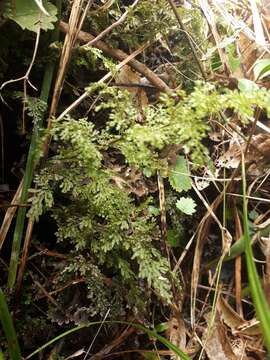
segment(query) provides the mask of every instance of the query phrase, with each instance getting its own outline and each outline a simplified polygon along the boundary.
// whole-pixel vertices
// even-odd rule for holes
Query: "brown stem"
[[[204,80],[207,80],[207,76],[197,55],[197,53],[194,45],[190,35],[187,31],[183,22],[177,10],[177,8],[173,0],[168,0],[169,3],[180,26],[180,27],[184,34],[189,44],[191,50],[193,54],[195,60],[201,73]]]
[[[236,305],[236,309],[240,316],[243,316],[242,299],[242,293],[241,295],[242,289],[242,279],[241,274],[242,262],[241,255],[236,257],[235,262],[235,289]],[[235,223],[235,235],[236,239],[240,239],[242,235],[242,229],[241,222],[237,209],[236,205],[234,204],[233,210]]]
[[[162,80],[151,70],[145,65],[137,60],[133,59],[129,61],[129,66],[136,70],[139,73],[148,79],[150,83],[154,85],[158,90],[168,93],[172,93],[172,91],[168,85]],[[102,51],[107,55],[119,61],[122,61],[128,57],[128,54],[119,49],[112,48],[103,41],[98,41],[93,45]],[[78,32],[78,40],[86,44],[96,38],[89,33],[82,31]],[[62,21],[60,23],[60,30],[65,33],[67,33],[69,29],[68,24]]]
[[[126,18],[130,12],[130,10],[136,6],[139,0],[135,0],[135,1],[123,14],[118,20],[109,26],[98,35],[92,40],[87,43],[87,45],[94,45],[95,43],[103,38],[116,27],[123,23]]]

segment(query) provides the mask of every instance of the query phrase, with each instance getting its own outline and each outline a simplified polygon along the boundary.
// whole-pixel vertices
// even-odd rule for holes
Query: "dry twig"
[[[149,82],[155,86],[159,90],[170,94],[173,92],[166,83],[161,79],[151,70],[145,65],[133,58],[128,61],[130,67],[131,67],[139,73],[149,80]],[[123,50],[113,48],[108,45],[102,41],[98,41],[93,45],[102,51],[107,55],[119,61],[125,60],[129,55],[122,51]],[[82,31],[78,32],[78,40],[86,43],[94,39],[95,37],[89,33]],[[67,33],[69,30],[69,25],[61,20],[60,25],[60,31]]]
[[[84,46],[91,46],[95,44],[96,42],[100,40],[110,32],[116,27],[123,23],[130,11],[132,9],[136,6],[139,0],[135,0],[133,4],[124,12],[120,18],[104,30],[92,40],[91,40]]]
[[[61,119],[71,111],[77,107],[83,100],[89,96],[89,90],[87,90],[77,99],[68,107],[57,117],[57,119]],[[147,45],[148,44],[144,45],[138,49],[126,58],[120,63],[116,66],[116,69],[119,70],[128,63],[129,63],[129,61],[135,57],[144,50]],[[112,76],[112,72],[111,71],[107,74],[102,78],[96,83],[100,83],[100,84],[108,80]]]
[[[6,236],[11,224],[13,218],[16,212],[17,208],[17,206],[12,206],[7,209],[0,231],[0,251],[2,247],[5,240]],[[13,205],[20,201],[19,200],[21,196],[22,187],[23,181],[23,179],[22,179],[15,194],[11,203],[11,205]]]

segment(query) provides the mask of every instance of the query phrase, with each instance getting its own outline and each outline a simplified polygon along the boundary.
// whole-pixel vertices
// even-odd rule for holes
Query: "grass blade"
[[[7,339],[8,344],[8,348],[11,360],[21,360],[21,354],[19,344],[17,339],[16,332],[14,328],[12,319],[7,305],[4,293],[3,292],[1,288],[0,291],[0,320],[2,324],[3,329]],[[0,350],[0,360],[4,359],[3,354]]]
[[[131,326],[147,334],[149,337],[153,337],[159,341],[183,360],[191,360],[189,356],[180,349],[165,338],[154,331],[147,328],[140,324],[136,323],[131,323],[123,321],[98,321],[96,322],[92,322],[81,325],[73,328],[57,336],[48,342],[37,349],[32,353],[25,358],[27,360],[31,358],[35,355],[49,346],[55,342],[72,333],[88,327],[103,323],[112,324],[123,324]]]
[[[14,233],[13,238],[11,256],[9,268],[8,281],[8,286],[11,290],[14,287],[16,279],[18,264],[19,257],[23,235],[26,213],[26,208],[19,208],[18,211]],[[23,180],[22,191],[20,201],[23,204],[27,203],[28,197],[28,191],[30,187],[32,181],[35,164],[36,156],[36,149],[38,144],[39,136],[39,130],[42,125],[42,118],[39,123],[34,125],[32,133],[25,171],[25,175]],[[52,82],[55,65],[54,61],[51,63],[49,62],[45,70],[42,86],[40,97],[41,100],[47,103]],[[59,29],[58,25],[56,25],[52,34],[51,39],[52,42],[58,39],[59,33]],[[57,0],[56,4],[58,9],[59,17],[60,17],[61,10],[62,0]]]
[[[265,345],[269,355],[270,353],[270,312],[268,304],[262,287],[260,278],[258,274],[254,260],[253,253],[249,231],[248,220],[248,211],[246,195],[246,187],[245,164],[243,159],[242,162],[242,170],[243,192],[243,225],[244,231],[245,249],[246,259],[248,274],[249,284],[254,305],[258,319],[260,322],[260,324],[264,338]]]

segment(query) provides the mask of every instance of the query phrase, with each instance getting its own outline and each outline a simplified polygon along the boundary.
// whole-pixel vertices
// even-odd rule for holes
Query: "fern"
[[[166,0],[155,0],[151,1],[151,7],[148,0],[141,0],[134,9],[130,10],[127,19],[115,29],[106,36],[108,43],[113,45],[117,42],[120,32],[121,36],[121,43],[123,43],[130,48],[135,49],[143,43],[147,41],[151,41],[161,34],[167,34],[175,22],[174,17]],[[121,2],[115,1],[108,11],[102,11],[90,13],[88,20],[90,24],[90,28],[99,33],[107,27],[118,18],[119,18],[128,7],[121,6]],[[144,30],[147,26],[147,31]]]
[[[207,120],[210,114],[216,116],[228,107],[237,112],[242,121],[246,122],[252,114],[254,105],[269,109],[269,93],[264,90],[259,90],[246,96],[236,91],[221,93],[211,85],[198,84],[191,94],[187,96],[182,90],[177,95],[182,99],[176,104],[174,97],[164,96],[157,106],[150,105],[144,109],[145,123],[137,123],[138,111],[132,102],[127,92],[102,86],[99,91],[100,103],[96,105],[95,111],[106,113],[107,120],[102,128],[97,132],[93,124],[84,119],[77,120],[67,117],[61,121],[55,121],[51,134],[57,146],[57,153],[47,161],[47,165],[35,179],[39,190],[33,199],[30,215],[36,219],[45,211],[50,210],[58,226],[57,235],[59,242],[72,244],[76,252],[89,251],[94,263],[99,269],[106,268],[121,277],[123,283],[129,286],[142,278],[162,298],[170,303],[171,297],[171,283],[172,279],[166,258],[159,251],[160,243],[154,239],[160,239],[159,231],[154,217],[148,209],[149,201],[136,204],[131,196],[112,181],[116,173],[105,164],[105,159],[115,156],[130,165],[152,173],[158,170],[168,173],[169,168],[168,159],[160,157],[160,152],[170,144],[183,144],[186,153],[197,166],[209,161],[207,151],[202,142],[210,127]],[[97,89],[96,84],[92,89]]]
[[[128,282],[136,277],[136,273],[142,278],[147,280],[149,287],[153,286],[158,294],[166,300],[170,299],[170,284],[166,276],[169,271],[167,262],[152,245],[153,232],[158,231],[150,214],[146,216],[144,207],[136,207],[129,195],[111,183],[111,173],[102,167],[101,160],[101,155],[94,143],[97,137],[97,133],[91,124],[84,119],[78,121],[68,118],[61,122],[55,122],[52,133],[54,140],[59,142],[58,153],[48,163],[48,167],[42,170],[36,180],[39,190],[34,199],[29,215],[36,219],[45,211],[53,206],[54,194],[62,193],[66,198],[67,205],[55,205],[52,209],[53,216],[58,224],[57,234],[59,241],[71,241],[77,251],[90,250],[99,265],[103,265],[116,271],[120,271],[124,282]]]

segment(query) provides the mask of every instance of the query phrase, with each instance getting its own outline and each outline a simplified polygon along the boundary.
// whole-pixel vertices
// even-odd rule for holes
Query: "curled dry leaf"
[[[128,91],[132,94],[133,94],[135,102],[140,110],[145,106],[148,104],[148,99],[146,93],[140,86],[142,84],[140,75],[129,67],[130,66],[126,65],[121,68],[121,69],[116,77],[116,80],[117,84],[123,85],[123,89],[129,90]]]
[[[67,360],[73,359],[82,355],[86,353],[84,349],[83,348],[75,352],[71,355],[64,359]]]
[[[139,197],[141,197],[153,192],[157,191],[157,185],[149,179],[146,179],[143,175],[139,170],[132,167],[120,167],[119,165],[111,166],[113,171],[120,175],[113,175],[111,178],[113,182],[114,182],[116,186],[130,194],[132,193]]]
[[[172,316],[168,323],[169,326],[167,332],[167,337],[171,343],[175,345],[185,352],[186,344],[186,331],[185,324],[183,320],[180,315],[176,316]],[[180,358],[175,355],[171,355],[171,359],[174,360],[181,360]]]
[[[214,323],[209,334],[209,330],[208,326],[205,330],[205,345],[204,343],[206,353],[209,359],[210,360],[236,360],[240,358],[235,354],[225,327],[221,321],[218,315],[217,315]],[[207,321],[209,327],[210,326],[212,313],[211,312],[204,315]],[[241,356],[240,359],[247,359],[246,356]]]
[[[259,134],[252,137],[245,159],[246,163],[249,164],[248,170],[248,174],[256,176],[262,174],[265,169],[265,165],[269,164],[270,148],[270,136],[267,134]],[[215,166],[230,169],[234,169],[238,167],[241,161],[242,151],[244,154],[246,147],[246,143],[241,139],[233,138],[227,151],[217,159]]]
[[[219,172],[220,169],[217,168],[216,167],[214,175],[213,173],[210,169],[206,167],[202,176],[195,176],[194,179],[196,186],[199,191],[201,191],[205,189],[209,186],[211,182],[218,178]]]
[[[208,179],[204,179],[200,177],[195,176],[194,180],[197,188],[200,192],[201,191],[205,189],[210,185],[210,181]]]
[[[222,140],[222,136],[221,132],[215,131],[213,131],[209,133],[209,137],[212,141],[216,142],[220,142]]]
[[[238,167],[240,163],[241,157],[241,148],[244,152],[244,144],[242,140],[243,139],[235,139],[233,138],[230,143],[229,149],[222,155],[216,160],[216,166],[218,167],[230,169],[234,169]]]
[[[238,334],[250,336],[261,336],[261,331],[259,326],[259,322],[255,319],[254,319],[247,321],[240,316],[228,303],[222,296],[220,296],[218,302],[217,306],[220,316],[221,320],[223,320],[226,325],[231,329],[232,334]]]

